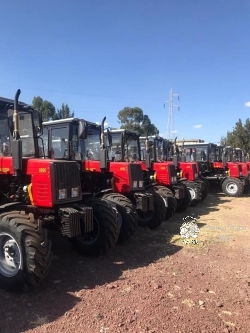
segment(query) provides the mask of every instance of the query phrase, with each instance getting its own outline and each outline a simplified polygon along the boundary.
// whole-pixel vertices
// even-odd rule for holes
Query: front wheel
[[[155,229],[160,226],[165,219],[166,211],[166,209],[164,201],[160,195],[154,192],[150,192],[153,196],[153,211],[147,212],[145,215],[139,211],[138,212],[138,222],[139,226],[142,226],[147,227],[151,229]]]
[[[225,195],[232,197],[237,197],[241,196],[244,192],[244,187],[243,183],[240,179],[231,177],[229,177],[225,179],[222,184],[222,189]]]
[[[195,207],[201,200],[202,192],[201,188],[201,184],[199,182],[191,181],[187,181],[183,182],[186,186],[190,193],[191,199],[190,203],[190,207]]]
[[[121,225],[118,239],[117,243],[123,243],[127,241],[132,237],[136,230],[138,225],[138,218],[135,206],[133,205],[129,199],[125,196],[121,194],[117,193],[108,193],[110,194],[105,194],[102,198],[111,204],[117,210],[121,217]]]
[[[84,200],[84,204],[88,206],[93,208],[93,220],[94,228],[92,232],[71,238],[70,240],[74,248],[80,253],[87,256],[98,256],[106,254],[112,249],[117,241],[118,235],[118,226],[116,214],[112,208],[105,200],[97,198],[92,197]]]
[[[40,222],[34,219],[33,215],[18,211],[12,211],[14,212],[2,213],[0,216],[0,285],[8,290],[21,291],[32,289],[40,284],[46,276],[50,267],[52,257],[51,248],[51,243],[47,237],[47,229],[43,229]]]
[[[150,189],[151,191],[155,191],[157,193],[163,198],[164,202],[167,201],[167,204],[165,204],[166,213],[165,220],[167,221],[173,216],[176,211],[177,207],[177,201],[173,193],[169,188],[162,186],[155,186]]]
[[[177,208],[176,212],[178,213],[186,211],[190,206],[191,198],[190,192],[189,191],[185,184],[182,183],[181,185],[184,187],[184,197],[182,199],[178,199],[177,202]]]

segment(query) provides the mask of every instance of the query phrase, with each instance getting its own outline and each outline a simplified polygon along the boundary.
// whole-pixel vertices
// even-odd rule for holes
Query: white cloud
[[[250,107],[250,101],[249,101],[245,103],[245,107]]]
[[[173,130],[172,133],[177,133],[178,131],[177,130]]]
[[[95,123],[98,125],[100,125],[100,123],[98,122]]]
[[[104,122],[104,126],[107,127],[108,126],[108,122]]]
[[[200,124],[196,125],[195,125],[192,127],[198,129],[202,127],[202,125]]]

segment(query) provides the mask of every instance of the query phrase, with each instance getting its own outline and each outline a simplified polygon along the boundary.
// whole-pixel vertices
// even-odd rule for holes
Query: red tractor
[[[199,170],[201,173],[201,175],[211,182],[219,183],[221,186],[223,191],[227,196],[238,197],[242,195],[245,189],[247,182],[246,178],[243,174],[242,167],[239,163],[231,162],[228,152],[225,147],[217,146],[216,144],[203,142],[201,143],[192,143],[184,143],[185,149],[190,147],[190,154],[189,158],[193,161],[197,161],[199,164]]]
[[[153,229],[162,223],[165,217],[164,210],[164,204],[162,200],[159,196],[148,193],[144,190],[142,171],[140,164],[134,164],[124,160],[120,161],[108,160],[108,152],[104,143],[104,118],[101,125],[75,118],[45,122],[43,123],[44,133],[43,140],[47,142],[46,153],[48,157],[55,159],[60,159],[77,160],[80,164],[82,183],[82,189],[90,193],[95,197],[99,197],[112,204],[118,213],[120,224],[121,224],[118,242],[123,242],[129,239],[134,233],[137,227],[138,222]],[[111,145],[112,138],[109,131],[108,137]]]
[[[152,163],[149,155],[147,155],[146,159],[141,158],[141,148],[138,134],[132,131],[120,129],[120,130],[111,130],[112,140],[112,144],[109,149],[109,156],[115,161],[122,161],[127,160],[134,164],[140,165],[143,172],[143,182],[146,189],[155,196],[156,194],[161,197],[165,205],[166,220],[170,218],[174,213],[178,209],[183,211],[189,206],[190,198],[189,192],[184,185],[177,184],[176,174],[174,166],[170,163],[161,164],[161,163]],[[160,179],[163,180],[170,186],[162,186]]]
[[[35,287],[44,279],[49,270],[52,256],[51,249],[51,243],[48,237],[48,227],[57,228],[61,235],[68,238],[85,253],[89,254],[91,236],[94,226],[93,220],[96,212],[110,221],[114,226],[114,232],[118,235],[116,215],[110,212],[110,206],[105,202],[99,199],[87,198],[83,202],[78,162],[74,161],[43,159],[39,158],[39,148],[38,144],[42,131],[42,122],[40,113],[24,103],[18,102],[20,90],[18,90],[13,101],[5,98],[0,98],[0,194],[1,201],[0,210],[0,286],[9,289],[24,290]]]
[[[191,198],[191,202],[190,206],[194,207],[195,206],[206,198],[208,194],[209,188],[209,182],[203,177],[199,173],[199,165],[197,162],[188,160],[187,159],[186,151],[184,147],[184,142],[183,140],[181,149],[176,143],[176,139],[172,142],[166,140],[166,160],[172,160],[176,168],[178,178],[183,180],[183,182],[187,187],[190,192]]]
[[[168,150],[169,146],[166,140],[158,136],[151,136],[149,139],[147,135],[146,137],[140,137],[140,144],[142,156],[142,160],[145,161],[144,163],[145,183],[149,186],[153,186],[154,189],[161,193],[164,187],[164,192],[168,191],[168,196],[169,208],[173,207],[171,196],[175,197],[176,202],[174,211],[179,212],[183,212],[190,206],[191,202],[191,197],[189,189],[184,182],[185,178],[178,177],[176,166],[172,161],[168,161]]]

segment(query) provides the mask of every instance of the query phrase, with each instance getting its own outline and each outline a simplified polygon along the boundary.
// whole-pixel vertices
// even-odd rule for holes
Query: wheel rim
[[[238,186],[237,184],[233,182],[229,182],[226,186],[226,189],[228,193],[232,194],[236,194],[238,190]]]
[[[194,189],[190,187],[188,187],[189,193],[190,191],[191,199],[192,200],[196,199],[196,193]]]
[[[22,259],[21,252],[19,246],[14,238],[10,235],[6,233],[1,233],[0,236],[0,270],[1,274],[9,278],[14,277],[19,271],[21,267],[22,263]]]

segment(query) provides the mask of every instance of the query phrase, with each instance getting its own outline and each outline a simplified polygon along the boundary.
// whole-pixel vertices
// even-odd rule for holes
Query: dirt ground
[[[158,230],[152,231],[140,228],[129,242],[115,247],[109,255],[101,258],[84,258],[74,253],[67,241],[59,238],[54,243],[54,257],[51,272],[42,286],[35,291],[20,295],[0,291],[0,333],[38,333],[53,332],[116,333],[131,332],[135,333],[192,332],[208,333],[213,332],[250,332],[250,212],[249,207],[250,197],[236,198],[229,198],[220,193],[211,192],[204,202],[182,214],[178,214],[169,222],[165,222]],[[199,216],[198,223],[200,230],[198,237],[198,244],[184,244],[179,232],[182,218],[192,213]]]

